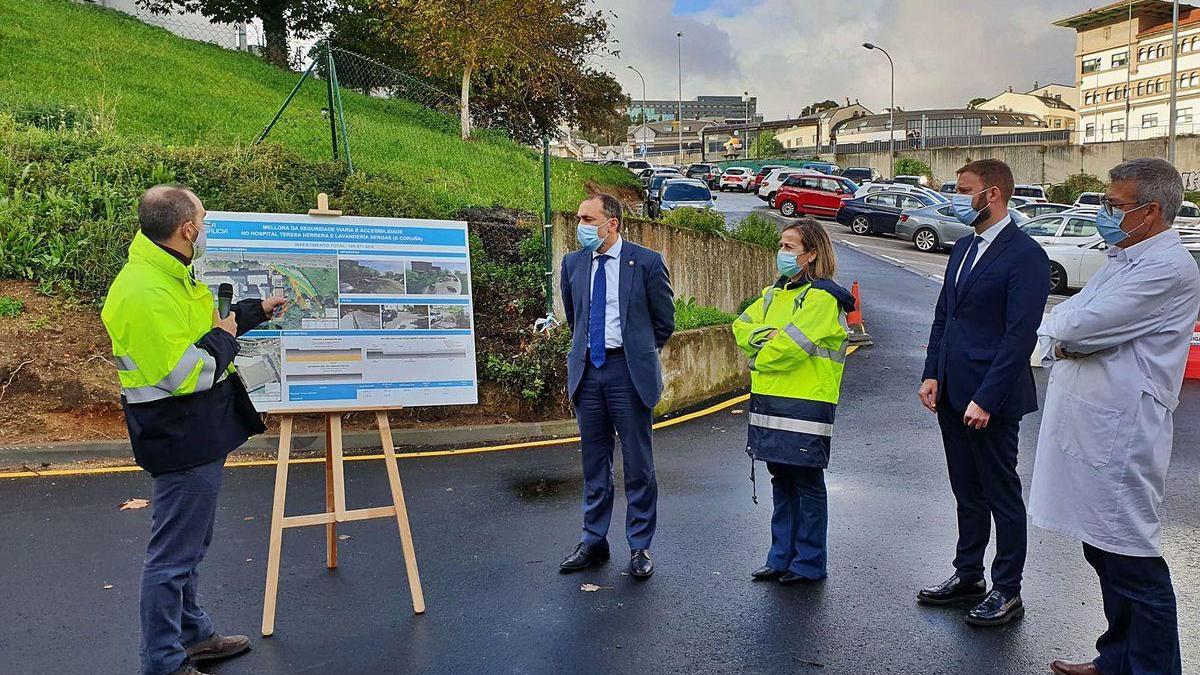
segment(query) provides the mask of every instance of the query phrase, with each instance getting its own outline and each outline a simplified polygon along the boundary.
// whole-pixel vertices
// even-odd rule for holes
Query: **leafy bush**
[[[1200,191],[1185,190],[1184,195],[1184,200],[1189,201],[1195,204],[1200,204]]]
[[[778,226],[771,218],[756,213],[752,213],[739,221],[729,234],[730,238],[766,247],[770,249],[778,249],[780,242],[780,232]]]
[[[739,306],[738,314],[743,313],[762,296],[755,296],[749,297],[742,301]]]
[[[932,171],[928,164],[918,159],[904,156],[900,156],[895,161],[895,165],[894,169],[895,175],[905,175],[924,176],[932,179],[933,176]]]
[[[668,224],[716,235],[724,235],[726,231],[726,225],[725,216],[720,212],[709,209],[699,209],[688,207],[684,207],[668,211],[662,220]]]
[[[783,155],[785,151],[783,144],[778,140],[773,132],[768,131],[764,131],[755,139],[752,151],[756,157],[769,157]]]
[[[8,296],[0,296],[0,318],[10,318],[20,315],[24,310],[24,303],[18,299]]]
[[[710,326],[732,324],[735,316],[715,308],[697,305],[693,297],[675,299],[675,329],[680,331]]]
[[[1104,192],[1108,186],[1099,178],[1093,175],[1080,173],[1069,176],[1063,183],[1052,185],[1046,195],[1051,203],[1073,204],[1082,192]]]

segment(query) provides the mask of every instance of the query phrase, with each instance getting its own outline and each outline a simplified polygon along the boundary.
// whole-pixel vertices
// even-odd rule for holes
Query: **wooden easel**
[[[365,408],[353,411],[329,411],[299,410],[278,412],[281,416],[279,444],[270,533],[266,583],[264,599],[262,633],[264,637],[272,635],[274,630],[283,529],[325,524],[327,549],[326,568],[338,568],[338,546],[337,523],[393,517],[397,520],[414,613],[425,613],[425,605],[417,566],[410,525],[388,418],[390,408]],[[346,412],[374,412],[378,424],[393,506],[347,510],[346,505],[341,417]],[[285,511],[288,472],[294,417],[300,414],[323,414],[325,418],[325,445],[326,511],[318,514],[286,516]],[[310,215],[339,216],[342,212],[328,209],[328,196],[322,192],[318,197],[318,208],[309,211]]]

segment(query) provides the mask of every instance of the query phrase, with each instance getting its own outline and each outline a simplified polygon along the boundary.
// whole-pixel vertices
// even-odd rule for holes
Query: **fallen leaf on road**
[[[595,592],[604,589],[610,589],[613,587],[604,587],[589,583],[585,583],[580,586],[580,590],[584,592]]]
[[[111,584],[106,583],[101,587],[106,590],[114,588],[115,587]]]
[[[255,518],[252,516],[248,516],[243,518],[243,521],[253,521]]]
[[[352,539],[353,538],[349,535],[341,534],[343,535],[338,535],[338,539],[344,541]]]
[[[744,414],[744,410],[738,409],[734,409],[736,410],[731,410],[731,414]]]
[[[131,498],[122,504],[119,510],[127,510],[142,509],[148,507],[150,503],[148,500],[140,498]]]

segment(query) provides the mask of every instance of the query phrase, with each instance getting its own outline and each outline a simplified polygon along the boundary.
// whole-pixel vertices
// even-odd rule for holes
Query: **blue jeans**
[[[626,538],[631,549],[650,549],[656,526],[657,485],[652,452],[652,410],[645,406],[634,387],[625,355],[609,355],[600,369],[587,363],[575,400],[576,417],[580,431],[584,480],[583,512],[584,520],[581,541],[593,550],[607,550],[607,536],[614,502],[613,455],[616,435],[620,437],[627,503]]]
[[[186,660],[186,647],[204,641],[214,634],[213,622],[197,602],[198,568],[211,541],[224,463],[223,459],[187,470],[160,474],[154,479],[152,528],[143,570],[140,606],[142,635],[141,658],[143,675],[165,675],[179,669]]]
[[[1083,543],[1085,558],[1098,574],[1108,629],[1097,641],[1099,656],[1093,663],[1104,675],[1178,675],[1182,673],[1176,602],[1168,567],[1163,557],[1135,557],[1108,552]]]
[[[828,509],[823,469],[768,462],[767,467],[771,477],[774,507],[771,522],[772,545],[766,564],[773,569],[785,570],[809,579],[821,579],[826,578]]]

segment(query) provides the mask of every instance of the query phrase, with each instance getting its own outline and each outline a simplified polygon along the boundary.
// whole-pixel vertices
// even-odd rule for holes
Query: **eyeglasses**
[[[1115,210],[1119,209],[1120,210],[1125,211],[1124,207],[1140,203],[1135,201],[1125,202],[1113,202],[1106,196],[1102,196],[1100,199],[1101,208],[1107,216],[1113,216]],[[1137,208],[1147,205],[1142,203]]]

